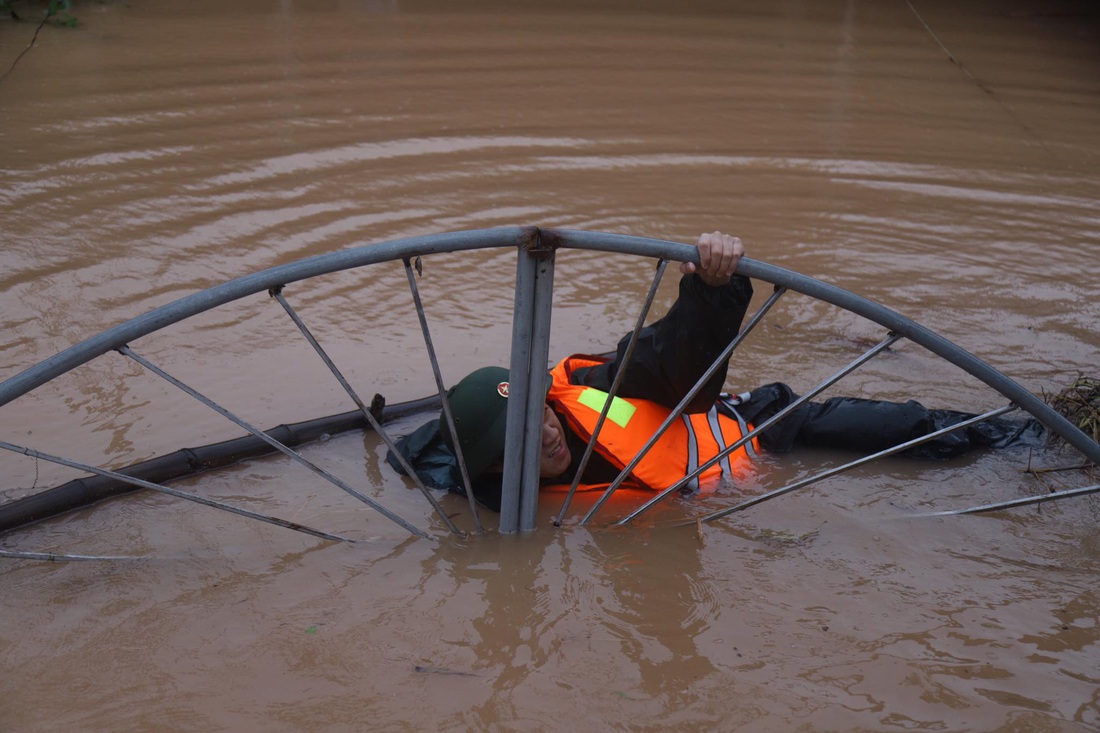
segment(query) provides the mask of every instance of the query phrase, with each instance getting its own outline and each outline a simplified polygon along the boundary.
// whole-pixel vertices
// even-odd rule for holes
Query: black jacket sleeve
[[[693,274],[681,278],[678,299],[664,317],[643,328],[618,394],[624,397],[646,398],[673,409],[739,332],[753,292],[749,278],[734,276],[727,286],[711,288]],[[630,334],[620,340],[615,357],[607,364],[575,371],[573,382],[607,391],[623,361]],[[714,404],[724,385],[728,368],[728,358],[726,364],[714,374],[687,407],[687,412],[705,412]]]

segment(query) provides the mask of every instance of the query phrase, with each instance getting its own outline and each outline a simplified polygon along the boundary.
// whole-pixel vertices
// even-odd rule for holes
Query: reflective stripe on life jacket
[[[661,490],[674,484],[741,438],[744,433],[738,422],[713,408],[706,413],[684,415],[674,421],[633,470],[633,478],[648,488]],[[594,450],[620,470],[630,463],[670,414],[668,409],[650,400],[614,397]],[[551,372],[552,384],[546,399],[565,420],[571,430],[587,442],[590,438],[608,397],[604,391],[570,383],[570,375],[577,369],[598,365],[607,361],[598,357],[572,356],[562,361]],[[743,446],[704,471],[691,485],[692,490],[723,475],[735,479],[752,464]]]
[[[723,414],[729,414],[736,420],[743,435],[751,431],[753,427],[747,423],[736,408],[745,398],[739,395],[731,395],[723,393],[720,397],[719,404],[723,409]],[[749,456],[754,460],[760,457],[757,452],[758,448],[758,440],[754,437],[751,441],[747,442],[744,446]]]

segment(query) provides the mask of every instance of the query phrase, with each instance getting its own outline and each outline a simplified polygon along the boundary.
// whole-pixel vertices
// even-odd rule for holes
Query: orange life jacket
[[[632,471],[633,478],[647,488],[659,491],[673,485],[724,449],[738,441],[751,427],[712,408],[708,412],[681,416],[672,424]],[[630,463],[670,414],[669,408],[645,399],[615,397],[593,449],[620,470]],[[606,359],[589,356],[571,356],[559,363],[551,372],[552,382],[547,398],[552,408],[566,420],[568,427],[587,443],[591,436],[608,397],[607,393],[594,388],[570,383],[570,377],[575,370],[605,363]],[[689,485],[695,490],[723,476],[736,479],[750,469],[751,460],[746,450],[755,451],[754,439],[707,469]]]

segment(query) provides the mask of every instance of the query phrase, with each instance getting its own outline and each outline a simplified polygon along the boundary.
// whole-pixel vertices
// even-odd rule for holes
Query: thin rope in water
[[[910,0],[905,0],[908,7],[930,36],[946,54],[949,60],[963,72],[977,87],[985,93],[1029,136],[1042,147],[1045,152],[1054,160],[1062,162],[1038,135],[1038,134],[1022,121],[1000,98],[993,90],[976,78],[964,64],[952,53],[933,31],[929,25],[920,14]]]

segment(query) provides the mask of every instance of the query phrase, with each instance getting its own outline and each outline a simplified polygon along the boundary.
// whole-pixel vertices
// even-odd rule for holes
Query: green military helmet
[[[448,390],[448,397],[460,445],[470,479],[475,481],[497,460],[503,457],[506,434],[506,423],[509,371],[503,367],[489,366],[474,371]],[[454,440],[446,424],[445,415],[439,417],[440,431],[448,446],[454,451]]]

